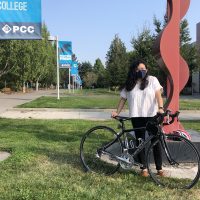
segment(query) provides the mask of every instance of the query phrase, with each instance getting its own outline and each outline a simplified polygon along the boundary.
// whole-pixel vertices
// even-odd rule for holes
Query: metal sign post
[[[57,98],[59,101],[60,97],[60,93],[59,88],[60,84],[60,80],[59,77],[60,79],[59,74],[59,56],[58,58],[59,54],[58,50],[59,52],[58,41],[58,36],[56,36],[56,46],[57,58],[56,56],[57,60]]]
[[[70,70],[71,66],[70,65],[69,70],[69,80],[68,89],[70,93],[71,91],[71,85],[70,81],[72,80],[70,80],[71,74],[70,76],[71,72],[71,68]]]
[[[58,36],[49,36],[48,39],[50,41],[55,41],[56,43],[56,60],[57,74],[57,99],[60,99],[59,88],[60,83],[59,76],[59,51],[58,40]]]

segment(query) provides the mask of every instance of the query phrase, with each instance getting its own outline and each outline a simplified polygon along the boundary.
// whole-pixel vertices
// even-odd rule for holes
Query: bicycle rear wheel
[[[190,141],[185,138],[181,136],[169,134],[164,137],[164,145],[161,145],[162,153],[162,169],[164,173],[163,176],[157,175],[157,171],[153,154],[153,149],[156,144],[161,142],[158,140],[151,144],[148,150],[147,155],[147,166],[150,175],[154,181],[158,184],[162,186],[166,186],[170,188],[174,188],[189,189],[195,185],[198,181],[200,173],[200,157],[198,152],[196,148]],[[167,148],[167,153],[169,153],[174,163],[170,164],[167,158],[166,151],[164,150],[164,146]]]
[[[112,158],[111,154],[117,155],[121,155],[122,151],[122,144],[120,139],[118,139],[109,147],[104,150],[102,150],[103,147],[111,142],[116,138],[117,138],[117,133],[112,129],[108,127],[104,126],[98,126],[89,130],[83,137],[81,141],[80,149],[80,153],[81,161],[86,171],[91,171],[97,173],[102,173],[106,175],[108,175],[112,174],[118,170],[120,166],[119,162]]]

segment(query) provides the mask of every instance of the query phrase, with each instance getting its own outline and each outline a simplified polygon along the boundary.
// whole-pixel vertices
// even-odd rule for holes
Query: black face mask
[[[136,72],[136,78],[138,79],[142,79],[146,76],[147,72],[146,70],[138,70],[140,71]]]

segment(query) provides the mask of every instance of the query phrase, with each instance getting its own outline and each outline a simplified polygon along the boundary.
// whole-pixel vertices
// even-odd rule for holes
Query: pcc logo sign
[[[34,27],[32,26],[27,26],[29,27],[23,26],[12,26],[12,28],[8,25],[7,24],[1,29],[7,34],[11,32],[14,33],[20,32],[18,33],[30,33],[30,34],[34,33]]]
[[[41,39],[41,0],[0,0],[0,39]]]

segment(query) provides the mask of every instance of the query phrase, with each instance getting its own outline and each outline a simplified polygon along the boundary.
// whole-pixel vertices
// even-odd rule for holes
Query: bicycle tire
[[[184,137],[176,135],[170,134],[164,135],[164,141],[170,154],[173,160],[179,164],[171,165],[168,160],[162,144],[161,146],[162,152],[162,168],[164,173],[163,176],[158,175],[153,154],[153,149],[155,145],[159,142],[161,144],[160,140],[154,141],[150,146],[148,150],[146,159],[147,165],[148,170],[151,177],[158,185],[165,186],[170,188],[185,189],[190,189],[198,182],[200,174],[200,156],[198,151],[192,142]]]
[[[88,171],[102,174],[106,175],[110,175],[114,173],[119,169],[120,165],[118,161],[114,160],[111,159],[110,156],[98,153],[97,151],[103,146],[117,137],[117,133],[111,128],[106,126],[97,126],[90,129],[90,130],[86,132],[81,141],[80,148],[80,155],[81,161],[86,171],[88,172]],[[116,155],[121,155],[122,151],[122,143],[120,139],[117,139],[115,143],[110,147],[105,150],[110,153],[114,153]]]

